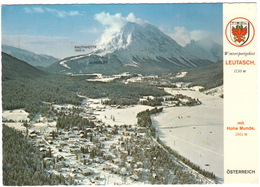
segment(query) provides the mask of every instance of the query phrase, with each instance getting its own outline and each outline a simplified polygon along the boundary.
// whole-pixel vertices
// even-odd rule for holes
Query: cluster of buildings
[[[108,177],[122,178],[127,178],[133,182],[135,181],[139,181],[139,177],[135,174],[142,169],[143,164],[139,162],[134,162],[125,146],[123,140],[133,138],[137,139],[145,136],[146,128],[127,126],[129,125],[113,126],[107,126],[101,123],[96,125],[94,128],[87,128],[83,130],[79,130],[76,126],[72,127],[69,131],[61,130],[52,131],[42,134],[34,130],[29,132],[28,135],[35,147],[37,147],[43,156],[43,163],[45,168],[49,173],[58,175],[62,174],[65,178],[69,177],[74,180],[79,184],[105,184]],[[136,170],[136,172],[129,173],[127,167],[132,167],[133,165]]]

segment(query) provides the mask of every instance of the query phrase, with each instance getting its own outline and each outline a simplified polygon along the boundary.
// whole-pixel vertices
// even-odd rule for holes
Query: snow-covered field
[[[28,117],[29,113],[28,113],[22,109],[18,109],[14,110],[7,110],[3,111],[2,116],[2,117],[7,120],[11,120],[15,121],[13,122],[4,123],[8,126],[24,132],[25,132],[26,128],[23,126],[23,122],[21,121],[28,121],[29,123],[30,119]],[[56,130],[56,122],[46,123],[47,119],[40,116],[42,115],[38,114],[37,114],[30,124],[31,125],[30,130],[36,130],[42,132],[49,132],[53,130]],[[42,122],[39,122],[40,121]]]
[[[23,125],[23,123],[19,122],[14,122],[10,123],[3,123],[9,127],[13,128],[20,131],[25,132],[26,130],[26,129]]]
[[[47,133],[53,131],[53,130],[56,131],[56,120],[55,122],[47,123],[43,123],[41,122],[37,123],[33,123],[30,128],[30,130],[35,130],[44,134],[45,133]]]
[[[172,94],[176,94],[178,93],[199,99],[202,103],[201,105],[190,107],[180,107],[164,108],[163,112],[155,116],[152,116],[152,122],[158,131],[157,133],[161,140],[180,154],[189,159],[194,163],[206,170],[215,173],[217,177],[223,178],[223,169],[224,165],[223,154],[223,99],[217,96],[207,95],[201,92],[185,90],[175,90],[170,88],[166,88],[166,91]]]
[[[99,119],[108,124],[115,125],[125,125],[123,124],[129,125],[133,125],[137,124],[137,119],[136,117],[137,113],[138,113],[147,109],[149,109],[153,108],[153,107],[141,105],[133,105],[135,106],[120,109],[114,108],[109,108],[104,111],[95,112],[98,114],[97,119]]]
[[[7,110],[3,111],[2,116],[4,118],[8,120],[20,121],[24,120],[25,122],[25,120],[29,121],[28,115],[30,114],[28,113],[22,109],[17,109],[15,110]]]

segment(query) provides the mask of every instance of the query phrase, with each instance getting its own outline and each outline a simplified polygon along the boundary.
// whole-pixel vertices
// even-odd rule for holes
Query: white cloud
[[[33,10],[29,8],[24,8],[24,11],[27,13],[33,13]]]
[[[50,13],[52,13],[57,16],[61,18],[68,16],[75,16],[79,15],[79,12],[77,11],[61,11],[56,9],[46,8],[45,10]]]
[[[86,45],[83,40],[82,42],[75,41],[67,37],[62,37],[56,36],[52,37],[46,36],[39,36],[19,35],[2,35],[2,43],[8,45],[28,50],[34,52],[38,54],[45,54],[60,58],[64,58],[70,56],[72,56],[82,54],[80,53],[75,51],[74,47],[77,46]],[[88,53],[86,50],[84,53]],[[91,43],[88,44],[91,45]]]
[[[34,7],[33,10],[34,12],[39,13],[44,13],[45,12],[43,8],[39,7]]]
[[[113,15],[109,13],[103,12],[96,14],[94,17],[96,20],[104,26],[105,26],[104,33],[103,33],[99,42],[100,42],[101,45],[103,43],[108,39],[115,33],[119,31],[127,22],[135,22],[141,24],[145,23],[146,21],[143,20],[135,17],[134,13],[131,13],[125,17],[124,17],[119,13],[117,13]]]
[[[190,43],[191,40],[195,40],[196,41],[206,38],[210,38],[214,41],[220,44],[222,43],[222,40],[220,36],[218,36],[214,33],[202,30],[195,30],[189,31],[184,27],[175,27],[173,30],[173,32],[168,32],[168,35],[173,38],[176,42],[182,46],[184,46],[189,43]]]
[[[99,29],[95,27],[92,27],[90,28],[85,29],[78,31],[84,33],[96,34],[100,34],[102,31]]]
[[[55,9],[49,8],[36,7],[30,8],[26,7],[25,9],[24,7],[24,11],[27,13],[31,13],[29,14],[36,13],[44,13],[46,12],[51,13],[58,17],[63,18],[67,16],[75,16],[80,15],[80,12],[78,11],[63,11]]]

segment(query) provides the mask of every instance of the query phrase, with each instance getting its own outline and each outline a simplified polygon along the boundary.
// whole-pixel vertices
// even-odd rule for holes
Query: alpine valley
[[[155,26],[147,23],[139,24],[132,22],[127,22],[121,29],[106,40],[102,40],[92,52],[65,58],[61,60],[49,56],[37,54],[9,46],[3,46],[2,57],[2,80],[3,164],[3,184],[11,186],[64,185],[119,185],[132,184],[136,185],[155,184],[214,184],[223,183],[224,176],[223,139],[223,73],[222,46],[209,39],[193,41],[183,47]],[[49,12],[55,14],[55,9],[37,9],[25,9],[30,13],[37,11],[39,15]],[[72,16],[78,12],[63,13],[63,17],[68,14]]]
[[[51,72],[60,73],[92,73],[113,74],[126,72],[148,74],[157,74],[168,73],[208,65],[216,62],[222,60],[222,46],[208,39],[204,39],[199,41],[192,41],[184,47],[180,46],[177,42],[167,35],[160,31],[160,29],[148,23],[140,24],[132,22],[128,22],[127,24],[107,40],[100,43],[95,50],[88,54],[69,57],[61,60],[47,67],[46,70]]]

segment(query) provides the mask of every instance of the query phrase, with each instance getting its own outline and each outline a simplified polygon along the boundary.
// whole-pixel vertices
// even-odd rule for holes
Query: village
[[[175,184],[188,183],[213,183],[215,182],[203,176],[186,165],[172,157],[151,135],[150,129],[146,127],[141,127],[136,124],[136,116],[138,112],[155,108],[139,104],[134,106],[103,105],[102,102],[107,98],[93,99],[85,98],[80,106],[76,106],[64,104],[62,105],[55,104],[50,106],[52,111],[69,115],[78,115],[78,118],[87,119],[91,122],[91,126],[84,128],[71,125],[65,128],[57,128],[57,115],[50,118],[40,117],[29,123],[28,127],[22,129],[29,140],[42,154],[43,167],[47,170],[50,176],[55,175],[61,175],[67,180],[73,180],[77,185],[98,184],[102,185],[111,184]],[[181,106],[190,101],[188,97],[180,97],[180,100],[165,99],[162,103],[163,107],[168,107],[177,106],[173,103],[179,103]],[[144,97],[140,99],[141,102],[151,100],[155,98]],[[120,115],[124,115],[122,117],[125,121],[120,120]],[[193,99],[194,103],[201,104]]]
[[[129,150],[124,145],[124,141],[134,141],[136,145],[140,144],[137,138],[142,138],[145,134],[145,128],[139,128],[134,131],[134,129],[128,126],[122,127],[115,127],[100,125],[93,128],[88,128],[84,131],[74,127],[69,131],[64,130],[52,131],[44,135],[34,130],[27,134],[35,146],[43,153],[44,167],[48,170],[50,174],[55,174],[57,175],[62,174],[65,178],[69,177],[75,180],[79,184],[104,184],[109,183],[109,178],[116,178],[115,181],[123,181],[129,178],[134,181],[138,181],[139,178],[137,174],[144,165],[140,162],[133,160],[133,157],[129,156]],[[133,168],[130,170],[133,165]]]

